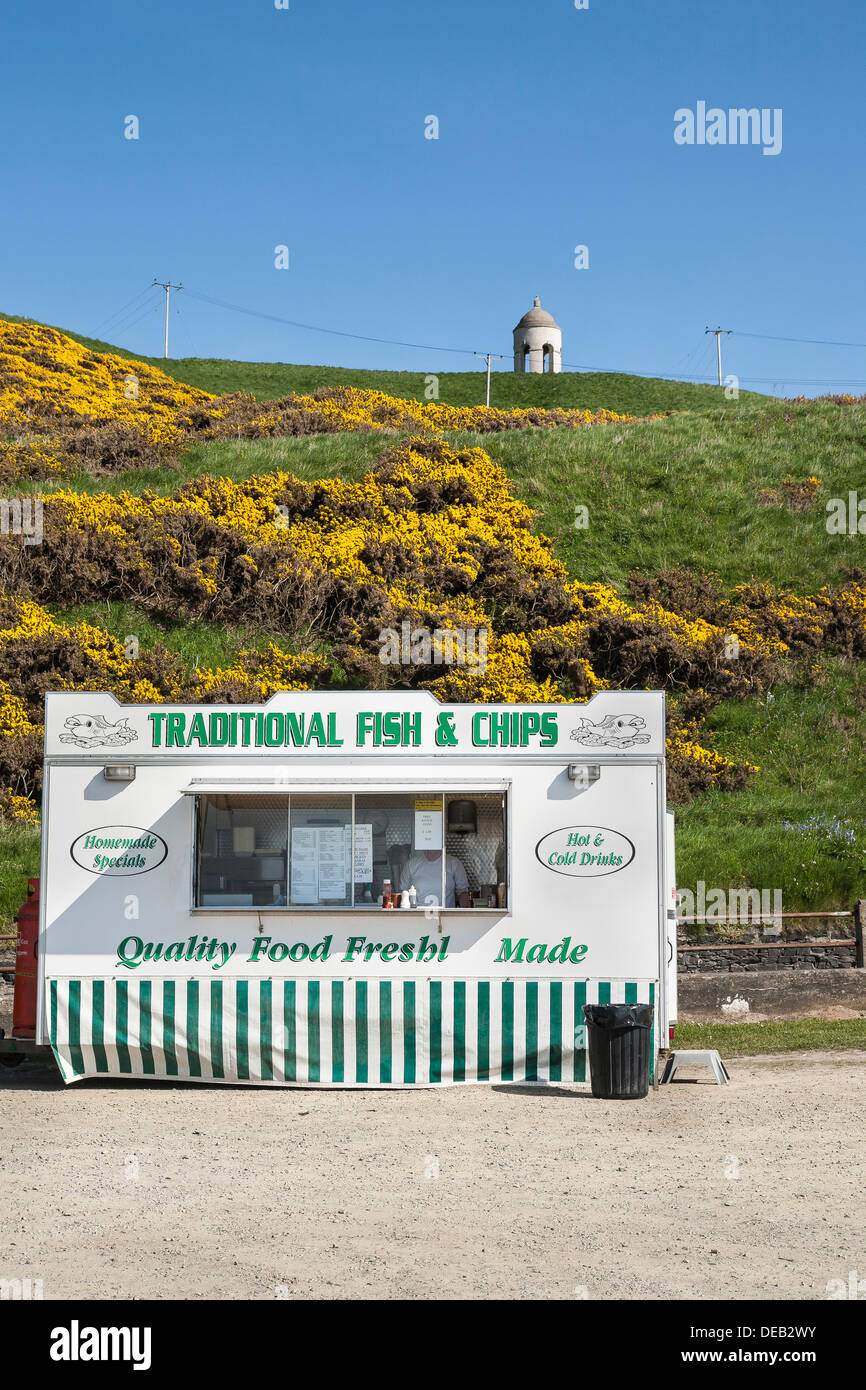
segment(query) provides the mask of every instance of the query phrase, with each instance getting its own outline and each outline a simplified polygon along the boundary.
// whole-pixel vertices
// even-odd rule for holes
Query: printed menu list
[[[291,902],[300,905],[345,901],[350,867],[353,861],[351,824],[321,827],[293,827],[291,850]],[[358,824],[355,828],[354,859],[354,882],[369,883],[373,878],[373,852],[372,825]]]

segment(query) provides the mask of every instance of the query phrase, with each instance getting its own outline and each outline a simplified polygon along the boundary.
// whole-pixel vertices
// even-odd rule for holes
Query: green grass
[[[741,405],[734,413],[714,411],[641,424],[456,437],[487,449],[508,473],[518,494],[540,513],[539,527],[557,542],[557,553],[575,577],[621,586],[632,569],[655,571],[680,564],[715,571],[729,587],[754,577],[805,593],[840,579],[848,565],[866,565],[866,537],[827,534],[826,502],[866,483],[866,406],[841,407],[826,403],[761,405]],[[814,474],[823,480],[819,499],[809,512],[792,512],[783,505],[766,505],[761,489],[777,487],[789,474],[799,479]],[[588,507],[588,527],[575,530],[576,506]]]
[[[712,790],[677,811],[677,876],[679,886],[694,891],[701,878],[708,887],[759,886],[782,891],[782,911],[847,908],[866,893],[866,772],[861,735],[866,717],[866,662],[847,665],[837,660],[824,660],[815,686],[785,686],[759,699],[723,702],[711,713],[706,726],[716,736],[713,746],[730,758],[747,760],[759,766],[748,787],[734,794]],[[824,837],[783,828],[786,821],[801,824],[812,816],[841,817],[860,823],[859,837],[851,846]]]
[[[105,600],[69,607],[47,604],[49,610],[57,620],[65,623],[86,622],[99,626],[122,642],[129,636],[136,637],[143,651],[158,642],[178,655],[186,675],[191,674],[196,667],[207,669],[230,666],[244,649],[264,650],[271,641],[286,652],[296,650],[283,634],[262,624],[227,627],[183,617],[161,623],[135,604]]]
[[[10,925],[19,908],[26,899],[27,878],[39,876],[40,848],[40,837],[38,828],[0,824],[0,930],[6,933],[15,929]],[[12,947],[14,943],[0,942],[0,947]]]
[[[851,1049],[866,1049],[866,1018],[833,1021],[810,1019],[741,1024],[676,1024],[673,1048],[718,1050],[722,1058],[730,1058],[813,1050],[832,1051]]]
[[[426,400],[427,375],[437,375],[440,402],[464,406],[486,403],[486,372],[436,372],[435,364],[422,372],[403,372],[373,369],[354,369],[320,365],[244,362],[218,359],[145,357],[96,339],[63,329],[58,330],[96,352],[106,352],[148,363],[178,380],[215,394],[247,392],[262,400],[276,398],[294,392],[304,394],[323,386],[346,384],[368,389],[376,389],[399,398]],[[671,410],[700,410],[720,406],[727,409],[737,403],[725,401],[723,390],[717,386],[613,373],[516,374],[510,371],[497,371],[492,376],[491,404],[500,408],[528,407],[597,409],[605,407],[617,412],[642,415]],[[740,401],[759,402],[768,398],[744,391]],[[14,322],[36,322],[11,315],[0,316]]]
[[[306,481],[329,477],[359,479],[376,466],[379,456],[396,442],[393,434],[340,434],[258,440],[233,440],[194,444],[182,453],[172,466],[149,470],[130,470],[118,476],[95,478],[84,472],[60,483],[22,481],[16,484],[16,492],[48,492],[58,485],[91,494],[106,493],[117,495],[126,492],[137,495],[149,490],[160,496],[169,495],[186,482],[205,476],[222,476],[238,484],[257,474],[283,469]]]
[[[503,409],[523,407],[610,409],[623,414],[643,415],[672,410],[697,410],[732,405],[717,386],[613,373],[516,374],[507,370],[493,373],[491,383],[491,405]],[[275,398],[293,392],[305,395],[319,387],[340,384],[378,390],[395,397],[425,401],[429,374],[307,365],[211,361],[204,359],[145,359],[175,379],[218,394],[240,391],[252,393],[258,399]],[[486,400],[486,373],[469,371],[437,373],[440,402],[457,406],[484,405]],[[741,396],[754,402],[765,399],[750,392]]]
[[[735,413],[711,412],[631,425],[451,436],[454,445],[483,447],[505,468],[518,494],[539,513],[539,528],[555,541],[558,554],[574,577],[623,587],[630,570],[656,571],[676,565],[697,566],[717,573],[727,587],[755,578],[806,594],[842,579],[850,566],[866,565],[866,537],[827,534],[826,505],[829,498],[843,498],[866,480],[866,406],[840,407],[824,402],[795,406],[773,403],[740,407]],[[396,440],[392,434],[341,434],[308,437],[199,443],[186,450],[174,467],[126,473],[110,480],[77,475],[71,485],[85,491],[168,493],[185,481],[210,473],[239,482],[258,472],[286,469],[307,480],[337,476],[357,480]],[[819,497],[810,510],[795,512],[780,504],[768,505],[761,491],[777,487],[789,475],[800,478],[815,474],[823,481]],[[588,527],[575,529],[576,507],[588,507]],[[46,491],[51,483],[28,485]]]

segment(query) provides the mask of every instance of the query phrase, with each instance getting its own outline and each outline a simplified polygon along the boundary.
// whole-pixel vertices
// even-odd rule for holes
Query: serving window
[[[299,792],[286,795],[211,792],[196,795],[196,843],[194,904],[197,908],[378,909],[389,895],[394,907],[507,908],[506,792],[401,792]]]

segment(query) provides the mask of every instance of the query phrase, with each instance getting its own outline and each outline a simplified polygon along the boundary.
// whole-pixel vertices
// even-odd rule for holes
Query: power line
[[[126,314],[134,306],[138,307],[138,302],[143,300],[143,296],[148,295],[153,286],[148,285],[125,304],[102,320],[97,326],[97,331],[103,328],[116,319],[122,320]]]
[[[303,330],[388,346],[396,346],[418,350],[487,357],[489,354],[463,348],[425,344],[356,333],[314,325],[234,304],[187,288],[185,292],[194,299],[233,312]],[[621,367],[613,368],[587,364],[562,363],[563,368],[570,371],[622,374],[709,383],[709,374],[684,374],[675,368],[637,371]],[[741,381],[759,384],[846,385],[863,386],[866,379],[810,378],[777,374],[772,377],[738,377]],[[866,344],[834,343],[821,340],[786,338],[745,333],[735,330],[707,329],[711,333],[730,332],[738,336],[758,338],[775,341],[787,341],[816,345],[866,347]],[[167,357],[167,334],[168,298],[171,288],[180,289],[185,287],[154,281],[153,285],[158,285],[166,290],[166,335],[165,354]],[[127,329],[140,322],[143,315],[126,324]],[[695,356],[697,348],[686,355],[690,358]]]
[[[103,331],[110,332],[113,337],[119,333],[124,333],[133,327],[149,314],[159,309],[159,303],[155,300],[137,306],[121,320]]]
[[[111,333],[120,332],[127,333],[144,320],[159,310],[159,303],[154,303],[149,305],[136,317],[124,325],[122,329],[114,328]]]
[[[207,303],[236,312],[305,330],[385,345],[399,346],[422,350],[471,355],[475,355],[474,350],[437,346],[393,340],[337,330],[303,323],[260,311],[248,309],[219,300],[187,289],[189,296]]]
[[[762,335],[734,330],[735,335],[739,336],[770,341],[777,341],[813,345],[859,348],[866,348],[866,343],[857,343],[827,340],[816,340],[770,335]]]

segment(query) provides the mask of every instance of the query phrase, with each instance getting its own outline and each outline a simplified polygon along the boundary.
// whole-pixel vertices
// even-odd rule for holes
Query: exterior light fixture
[[[586,789],[600,779],[600,766],[589,764],[575,764],[568,765],[567,773],[569,780],[575,783],[580,790]]]
[[[105,765],[103,771],[103,776],[106,781],[122,782],[130,782],[134,780],[136,775],[136,769],[134,765]]]

